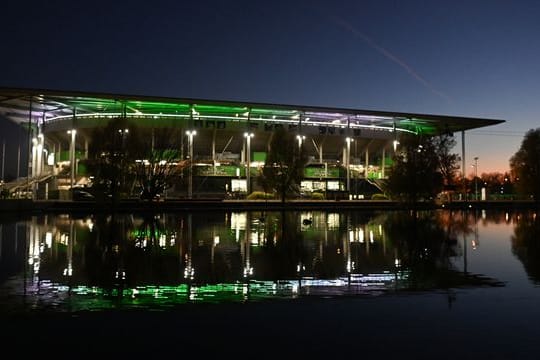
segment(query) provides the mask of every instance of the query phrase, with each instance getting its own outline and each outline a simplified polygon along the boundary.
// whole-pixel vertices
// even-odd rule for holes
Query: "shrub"
[[[255,191],[250,194],[247,197],[248,200],[256,200],[267,199],[271,199],[273,198],[273,194],[266,193],[261,191]]]
[[[324,194],[319,192],[313,192],[311,195],[311,199],[316,200],[324,200]]]
[[[388,200],[388,199],[384,194],[380,193],[376,193],[371,196],[372,201],[373,200]]]
[[[9,190],[5,189],[2,189],[0,192],[0,198],[5,199],[7,199],[10,195],[10,194]]]

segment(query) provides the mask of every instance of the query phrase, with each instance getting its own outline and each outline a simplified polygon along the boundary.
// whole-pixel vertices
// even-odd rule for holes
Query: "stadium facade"
[[[72,169],[70,186],[79,181],[84,172],[78,165],[79,161],[87,158],[89,145],[92,141],[92,129],[104,126],[113,119],[121,117],[130,119],[152,137],[156,128],[175,128],[182,135],[179,141],[179,153],[181,158],[191,157],[193,166],[193,178],[187,193],[190,197],[205,193],[223,194],[230,192],[244,194],[255,185],[249,181],[263,163],[272,134],[280,126],[295,135],[299,145],[303,145],[309,159],[302,186],[307,192],[318,189],[346,193],[351,198],[362,198],[363,185],[387,177],[392,155],[403,134],[428,136],[462,133],[462,158],[465,159],[465,131],[498,124],[504,120],[323,107],[158,97],[33,89],[0,88],[0,115],[28,129],[28,137],[21,145],[27,149],[27,161],[19,159],[17,168],[27,166],[26,181],[20,179],[13,185],[22,188],[31,184],[39,184],[46,178],[57,176],[63,167]]]

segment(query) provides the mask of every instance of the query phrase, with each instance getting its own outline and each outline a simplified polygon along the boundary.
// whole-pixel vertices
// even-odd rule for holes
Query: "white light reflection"
[[[45,243],[47,247],[47,248],[51,248],[52,244],[52,232],[46,232],[45,237]]]
[[[247,215],[246,211],[241,213],[232,213],[231,216],[231,229],[235,231],[235,240],[238,242],[240,239],[240,231],[246,229],[247,219]]]
[[[340,215],[337,213],[329,213],[327,219],[327,228],[330,229],[339,229],[340,221]]]
[[[159,245],[161,248],[165,248],[166,246],[166,235],[164,234],[160,234],[159,238],[158,242],[159,240]]]
[[[259,244],[259,235],[258,231],[257,231],[250,233],[250,244],[258,246]]]

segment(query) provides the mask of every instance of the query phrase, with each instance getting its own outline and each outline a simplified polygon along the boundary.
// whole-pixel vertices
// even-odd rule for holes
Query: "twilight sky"
[[[466,163],[472,174],[473,157],[478,156],[478,173],[508,170],[508,160],[517,150],[526,131],[540,126],[540,0],[455,0],[443,1],[387,0],[359,1],[287,0],[257,1],[253,0],[141,1],[50,1],[13,1],[2,5],[0,67],[0,86],[69,90],[126,94],[292,104],[502,119],[507,123],[466,133]],[[456,133],[458,142],[455,152],[461,152],[460,135]]]

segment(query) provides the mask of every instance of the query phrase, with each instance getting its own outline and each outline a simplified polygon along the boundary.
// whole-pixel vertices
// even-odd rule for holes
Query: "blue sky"
[[[469,167],[477,155],[479,173],[508,170],[508,160],[517,150],[526,131],[539,126],[540,99],[540,2],[520,0],[432,1],[233,1],[95,1],[86,3],[61,0],[4,3],[5,12],[0,27],[3,36],[0,60],[0,86],[26,87],[130,94],[294,104],[503,119],[507,123],[466,133],[466,163]]]

